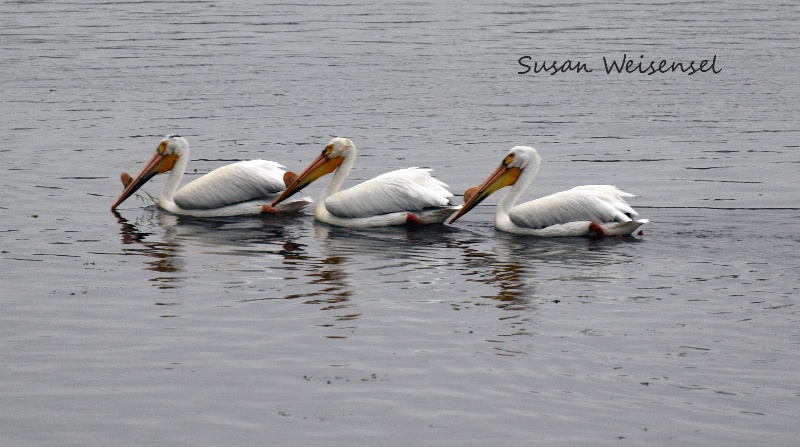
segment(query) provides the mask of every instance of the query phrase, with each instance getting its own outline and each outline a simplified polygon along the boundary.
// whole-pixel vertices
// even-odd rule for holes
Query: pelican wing
[[[283,166],[275,162],[263,160],[247,160],[220,167],[182,187],[174,196],[175,203],[183,209],[212,209],[260,198],[276,193],[285,189],[283,178],[284,171]]]
[[[430,174],[431,169],[407,168],[386,173],[348,189],[334,194],[325,200],[325,205],[329,212],[336,216],[346,218],[358,218],[403,211],[419,211],[427,208],[447,206],[451,204],[449,199],[453,196],[444,183],[434,178]]]
[[[551,225],[580,221],[607,222],[629,222],[639,214],[625,202],[624,198],[636,196],[624,192],[611,185],[588,185],[573,188],[569,190],[557,193],[515,206],[509,213],[510,220],[517,226],[537,229],[547,227]]]

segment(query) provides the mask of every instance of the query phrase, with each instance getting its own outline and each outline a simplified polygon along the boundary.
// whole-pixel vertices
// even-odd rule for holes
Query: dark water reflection
[[[577,2],[553,5],[527,2],[286,4],[245,0],[238,2],[0,2],[0,106],[0,283],[0,438],[7,445],[223,445],[413,445],[618,445],[796,445],[800,369],[798,357],[798,136],[798,4],[791,2]],[[310,212],[288,219],[189,219],[156,211],[147,200],[126,203],[117,216],[107,211],[119,191],[118,172],[135,170],[165,133],[183,133],[193,145],[187,181],[233,160],[264,158],[301,170],[332,136],[351,136],[362,150],[348,184],[408,166],[429,167],[458,194],[483,179],[512,145],[536,146],[545,162],[525,200],[583,184],[611,183],[639,196],[631,204],[652,222],[635,238],[546,240],[513,237],[494,231],[490,218],[498,197],[492,196],[454,226],[372,231],[338,230],[314,223]],[[717,58],[718,75],[600,74],[602,57],[673,60]],[[526,53],[536,60],[586,60],[597,70],[593,74],[518,75],[517,59]],[[142,189],[156,195],[164,180],[156,179]]]
[[[186,278],[172,275],[183,271],[180,249],[180,244],[166,241],[160,242],[155,242],[147,240],[153,233],[140,231],[136,224],[129,222],[118,213],[114,212],[120,227],[121,241],[123,246],[134,245],[134,247],[123,247],[123,255],[142,256],[155,259],[145,261],[147,270],[168,274],[168,276],[160,276],[151,279],[160,288],[173,288]]]
[[[122,256],[143,256],[144,269],[159,274],[147,279],[160,289],[180,289],[192,280],[191,258],[200,255],[240,258],[231,265],[231,272],[247,275],[249,283],[264,284],[277,273],[283,285],[277,290],[264,289],[266,295],[238,300],[243,303],[277,300],[296,300],[331,313],[331,321],[319,326],[354,329],[363,314],[363,300],[409,298],[420,301],[447,302],[455,309],[492,304],[501,310],[530,312],[546,298],[536,296],[537,282],[602,283],[615,279],[613,275],[597,274],[634,261],[624,253],[628,245],[643,242],[639,237],[597,239],[579,238],[557,240],[520,238],[491,230],[480,233],[447,226],[434,226],[417,229],[392,228],[367,231],[333,227],[308,221],[301,216],[278,219],[272,217],[200,219],[180,217],[149,207],[141,210],[133,223],[115,212],[120,228]],[[557,276],[541,278],[541,269],[560,271]],[[316,241],[311,246],[308,237]],[[509,317],[498,315],[501,320]]]

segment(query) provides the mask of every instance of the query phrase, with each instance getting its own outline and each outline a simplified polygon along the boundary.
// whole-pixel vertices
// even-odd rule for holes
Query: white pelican
[[[334,172],[332,179],[319,198],[315,210],[315,219],[332,225],[355,228],[363,228],[398,225],[420,226],[425,224],[442,223],[460,207],[449,200],[453,196],[444,183],[432,177],[429,169],[407,168],[386,173],[340,192],[341,186],[354,164],[357,154],[357,147],[348,138],[333,138],[322,152],[286,189],[272,204],[275,206],[322,176]]]
[[[285,182],[289,183],[297,176],[289,171],[284,171],[283,166],[272,161],[260,160],[243,161],[220,167],[178,189],[179,184],[189,160],[189,145],[186,139],[178,135],[167,135],[160,143],[154,155],[137,176],[133,179],[125,172],[121,177],[125,189],[112,206],[112,211],[155,175],[170,171],[167,181],[158,199],[158,207],[175,214],[199,217],[209,217],[251,215],[266,213],[288,213],[297,212],[311,202],[310,198],[303,198],[276,208],[270,207],[270,201],[281,191],[285,189]]]
[[[515,206],[516,201],[533,180],[540,166],[541,158],[533,147],[518,146],[511,149],[500,165],[481,185],[467,190],[464,195],[465,206],[450,220],[451,224],[497,190],[510,185],[510,189],[497,206],[495,214],[495,225],[499,230],[511,233],[544,237],[598,235],[629,235],[649,220],[643,219],[637,220],[638,213],[625,202],[624,198],[635,196],[610,185],[587,185],[560,192]]]

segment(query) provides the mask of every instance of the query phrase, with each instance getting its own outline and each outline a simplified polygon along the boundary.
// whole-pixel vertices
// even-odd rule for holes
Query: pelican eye
[[[514,161],[515,156],[513,155],[515,154],[509,154],[504,158],[503,163],[503,165],[507,166]]]
[[[163,154],[166,150],[168,145],[166,141],[162,141],[159,146],[158,145],[157,151],[159,154]]]
[[[322,155],[328,157],[326,156],[330,155],[333,149],[333,145],[329,144],[323,149],[322,154]]]

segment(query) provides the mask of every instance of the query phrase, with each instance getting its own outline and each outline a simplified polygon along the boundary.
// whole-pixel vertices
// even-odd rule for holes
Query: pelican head
[[[332,139],[326,146],[318,157],[299,175],[286,185],[286,189],[272,204],[273,207],[301,190],[319,178],[332,172],[337,169],[346,158],[356,155],[357,148],[350,139],[346,138],[338,137]]]
[[[188,157],[189,151],[189,146],[187,140],[179,135],[167,135],[159,144],[154,155],[136,177],[126,182],[126,187],[111,208],[113,210],[145,184],[149,180],[155,175],[171,171],[180,158]]]
[[[500,189],[507,186],[514,185],[519,178],[523,170],[527,168],[537,170],[541,159],[537,152],[534,148],[525,146],[516,146],[509,151],[499,166],[481,185],[468,189],[464,194],[464,205],[454,217],[449,221],[452,223],[472,209],[489,196]]]

